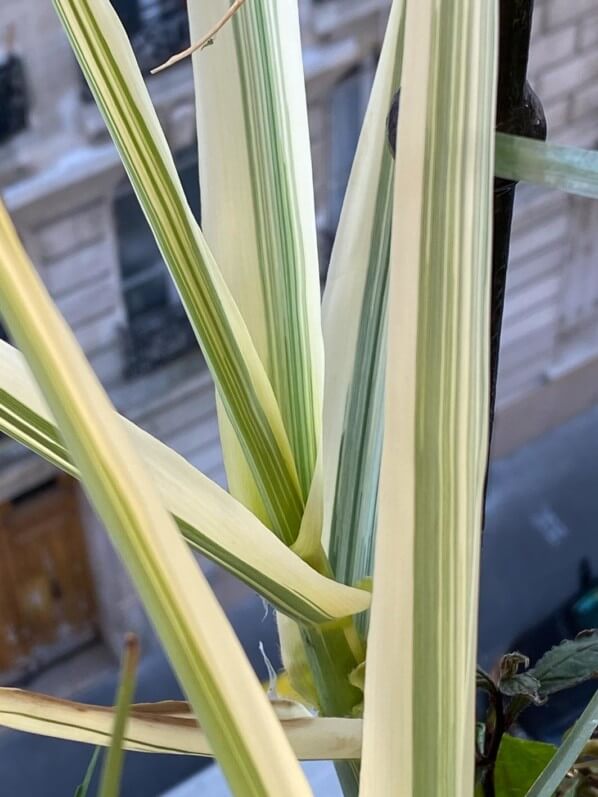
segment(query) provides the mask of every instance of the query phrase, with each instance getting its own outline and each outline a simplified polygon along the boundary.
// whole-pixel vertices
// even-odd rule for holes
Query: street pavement
[[[598,406],[492,466],[487,521],[483,543],[480,606],[480,663],[489,669],[520,634],[549,617],[562,604],[574,596],[579,588],[581,562],[587,559],[594,577],[598,576]]]

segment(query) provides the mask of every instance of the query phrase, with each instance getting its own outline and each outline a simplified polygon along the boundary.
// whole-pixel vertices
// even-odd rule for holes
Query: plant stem
[[[496,762],[498,755],[502,738],[506,730],[505,723],[505,716],[503,698],[501,694],[497,690],[490,693],[495,715],[494,728],[488,750],[486,756],[488,763],[482,779],[482,788],[484,797],[495,797],[495,790],[494,777]]]
[[[335,717],[351,716],[355,707],[363,700],[363,694],[349,682],[349,675],[360,662],[349,641],[351,632],[357,633],[352,618],[348,620],[319,627],[302,629],[302,637],[316,688],[321,711],[324,716]],[[359,785],[359,761],[335,762],[337,774],[345,797],[357,797]]]
[[[365,657],[365,652],[353,618],[345,618],[339,621],[316,627],[305,627],[301,629],[301,635],[317,692],[319,705],[322,715],[332,717],[343,717],[352,716],[355,708],[363,699],[363,693],[349,682],[349,676],[358,665],[362,663]],[[359,761],[335,762],[335,767],[345,797],[357,797],[359,788]],[[332,577],[332,570],[324,550],[320,549],[316,556],[307,562],[322,574]]]

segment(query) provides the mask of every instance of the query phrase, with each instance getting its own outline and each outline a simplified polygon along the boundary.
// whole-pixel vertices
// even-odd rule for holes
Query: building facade
[[[212,384],[160,258],[98,112],[91,101],[51,4],[30,0],[4,0],[0,8],[0,189],[32,259],[118,409],[189,459],[212,478],[224,483]],[[136,597],[101,527],[78,486],[9,440],[1,440],[0,451],[0,680],[8,683],[99,636],[116,651],[125,630],[133,629],[149,640],[152,636]],[[519,190],[507,300],[495,447],[502,454],[598,399],[598,279],[594,261],[598,248],[598,204],[525,187]],[[314,167],[317,216],[323,264],[330,249],[384,30],[389,0],[300,0]],[[530,78],[546,106],[551,140],[596,147],[598,104],[598,6],[586,0],[538,0]],[[189,63],[183,63],[147,81],[195,213],[200,216],[192,78]],[[112,0],[130,35],[144,72],[187,43],[186,0]]]
[[[501,455],[598,402],[598,202],[528,186],[519,186],[514,221],[500,368],[499,401],[494,454]],[[530,60],[530,81],[544,104],[548,125],[548,138],[551,143],[598,149],[598,5],[592,0],[537,0]]]

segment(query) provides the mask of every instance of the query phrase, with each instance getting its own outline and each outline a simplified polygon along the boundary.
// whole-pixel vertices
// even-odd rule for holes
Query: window
[[[365,77],[362,69],[356,69],[338,83],[334,89],[331,100],[330,180],[329,187],[329,212],[328,221],[331,229],[336,229],[339,219],[345,192],[358,140],[365,109]]]
[[[129,36],[144,74],[161,63],[178,51],[188,46],[189,40],[187,9],[187,0],[111,0]]]
[[[128,323],[123,335],[125,359],[125,372],[127,376],[135,376],[152,370],[159,365],[188,351],[195,346],[195,339],[172,280],[163,261],[152,233],[128,181],[116,196],[114,205],[123,295]],[[178,154],[176,162],[183,186],[193,212],[199,220],[200,214],[197,155],[194,145]]]
[[[29,101],[22,60],[14,53],[14,28],[10,27],[6,33],[5,38],[5,52],[0,58],[0,143],[7,141],[10,137],[25,129],[28,123]]]
[[[329,137],[327,143],[328,163],[321,166],[327,169],[327,201],[325,229],[321,230],[321,249],[322,263],[327,264],[338,224],[347,185],[373,80],[376,58],[372,56],[341,79],[332,90],[329,109]],[[316,170],[320,166],[315,164]]]

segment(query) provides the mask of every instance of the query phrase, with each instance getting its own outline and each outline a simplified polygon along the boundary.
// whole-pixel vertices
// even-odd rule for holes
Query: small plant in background
[[[553,745],[527,741],[506,736],[516,725],[521,714],[531,705],[544,706],[552,695],[575,687],[595,677],[598,672],[598,631],[584,631],[573,640],[567,640],[548,651],[531,667],[527,657],[515,651],[501,658],[496,679],[478,667],[477,686],[488,697],[484,721],[479,724],[476,748],[476,771],[484,796],[504,793],[507,787],[525,795],[551,760],[555,769],[557,787],[568,767],[558,771],[559,757],[555,757],[556,749]],[[583,721],[568,734],[567,741],[575,752],[568,766],[573,766],[577,756],[581,756],[568,779],[567,786],[591,776],[592,762],[588,760],[591,756],[592,746],[584,745],[592,732]],[[591,723],[598,725],[595,709],[591,708]],[[543,794],[541,788],[537,786],[532,795]],[[516,767],[512,766],[514,757],[520,759]]]
[[[548,796],[564,781],[581,795],[592,779],[592,747],[583,749],[598,721],[595,699],[558,751],[506,734],[525,706],[589,672],[589,636],[565,644],[584,660],[571,670],[556,664],[553,650],[531,669],[518,653],[504,658],[498,680],[478,672],[478,686],[489,695],[485,721],[475,726],[478,563],[488,442],[493,178],[525,179],[597,197],[597,156],[495,133],[498,11],[497,0],[395,0],[344,205],[322,305],[297,0],[190,0],[203,209],[201,230],[187,204],[166,140],[122,27],[108,0],[53,0],[167,264],[214,379],[229,492],[225,492],[171,450],[116,414],[35,272],[4,209],[0,211],[0,311],[20,351],[0,341],[0,429],[83,482],[138,590],[190,703],[130,705],[130,681],[124,681],[114,726],[112,712],[15,690],[0,689],[0,724],[103,746],[114,736],[103,793],[117,794],[120,748],[216,756],[234,794],[249,797],[311,794],[297,759],[334,759],[344,794],[366,797],[487,794]],[[291,701],[267,699],[189,549],[191,545],[254,588],[277,608],[284,665],[296,692],[318,715]],[[387,141],[387,114],[400,87],[395,159]],[[524,761],[526,776],[510,787]]]

